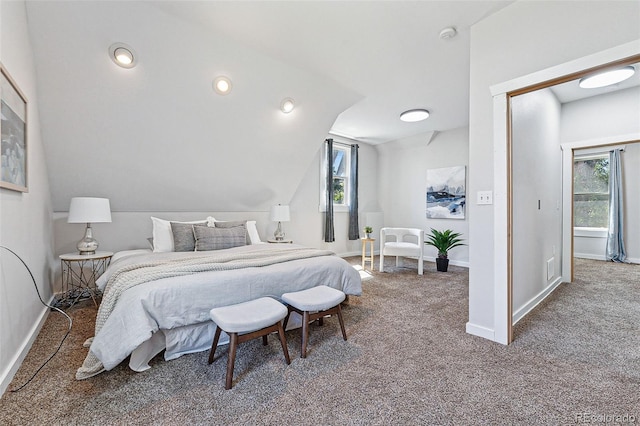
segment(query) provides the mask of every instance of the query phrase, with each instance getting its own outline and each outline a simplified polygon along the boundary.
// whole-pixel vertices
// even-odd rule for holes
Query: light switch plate
[[[489,205],[493,203],[492,191],[478,191],[477,196],[477,204],[480,205]]]

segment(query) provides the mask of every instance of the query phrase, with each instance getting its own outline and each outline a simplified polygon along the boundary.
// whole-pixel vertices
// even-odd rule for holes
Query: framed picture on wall
[[[1,102],[0,109],[1,114],[0,127],[1,139],[0,146],[1,150],[0,179],[0,187],[22,192],[28,192],[28,177],[27,168],[28,164],[27,137],[27,99],[1,63],[0,66],[1,75],[0,86],[0,98]]]
[[[426,211],[426,217],[432,219],[465,219],[466,195],[466,166],[456,166],[454,167],[440,168],[427,170]]]

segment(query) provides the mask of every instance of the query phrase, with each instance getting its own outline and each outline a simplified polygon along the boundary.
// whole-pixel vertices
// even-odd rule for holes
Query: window
[[[350,186],[349,176],[350,164],[350,146],[341,144],[334,140],[332,165],[333,171],[334,211],[339,212],[348,211]],[[326,211],[325,201],[326,183],[326,163],[325,152],[323,148],[322,160],[320,170],[321,170],[320,201],[320,211]]]
[[[349,151],[343,147],[334,145],[333,150],[333,173],[334,205],[339,205],[343,206],[348,205],[348,187],[349,189],[348,180],[348,169]]]
[[[574,227],[607,228],[608,224],[609,200],[609,158],[608,154],[600,154],[581,157],[577,157],[574,161]]]

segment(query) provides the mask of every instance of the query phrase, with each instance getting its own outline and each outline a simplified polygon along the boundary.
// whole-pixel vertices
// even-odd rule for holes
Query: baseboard
[[[574,257],[576,258],[580,258],[593,260],[597,260],[606,261],[606,257],[603,255],[597,255],[589,253],[574,253]]]
[[[466,332],[469,334],[484,338],[489,340],[494,341],[495,337],[495,333],[493,329],[488,328],[467,322],[466,325]]]
[[[344,257],[361,256],[362,254],[361,250],[356,252],[350,252],[338,253],[336,254],[340,257]],[[376,252],[373,254],[377,255],[378,253]]]
[[[449,265],[464,267],[468,269],[469,267],[469,262],[467,261],[462,261],[453,259],[449,259]],[[427,261],[435,263],[437,258],[433,257],[426,256],[422,258],[426,261]]]
[[[605,256],[603,255],[597,255],[586,253],[575,253],[574,256],[576,258],[580,258],[594,260],[605,261],[607,260]],[[640,258],[627,258],[625,261],[626,263],[639,264],[640,264]]]
[[[469,261],[464,261],[449,259],[449,264],[451,265],[469,268]],[[360,256],[363,254],[360,252],[347,252],[338,254],[338,256],[343,257]],[[425,256],[422,260],[434,263],[436,258],[434,257]],[[377,249],[374,253],[375,257],[379,255],[379,252]],[[391,257],[396,257],[394,256],[388,256]],[[418,258],[413,257],[416,259]]]
[[[7,368],[0,374],[0,396],[4,394],[12,380],[32,346],[33,343],[37,337],[47,318],[50,311],[50,307],[43,307],[43,309],[38,320],[34,324],[19,350],[10,361]],[[49,302],[50,306],[54,300],[53,296]]]
[[[532,310],[557,288],[562,282],[561,278],[558,277],[548,286],[542,291],[523,306],[515,312],[513,313],[512,320],[514,325],[521,319],[525,316]]]

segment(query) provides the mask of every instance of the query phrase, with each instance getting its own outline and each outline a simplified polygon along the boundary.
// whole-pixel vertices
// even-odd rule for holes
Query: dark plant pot
[[[447,272],[448,268],[449,260],[448,258],[436,258],[437,270],[437,271],[442,272]]]

